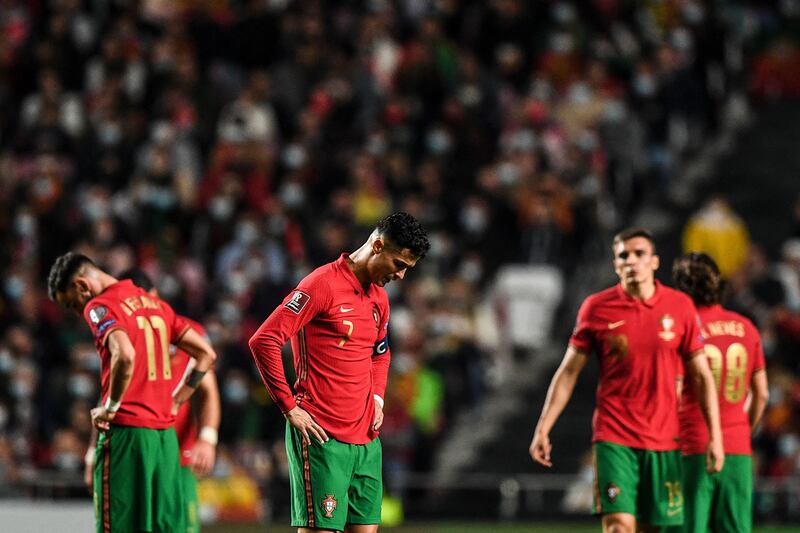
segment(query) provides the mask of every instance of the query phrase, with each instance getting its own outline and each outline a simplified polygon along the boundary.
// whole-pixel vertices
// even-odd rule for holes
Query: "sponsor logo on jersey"
[[[321,500],[321,507],[323,511],[325,518],[333,518],[333,513],[337,507],[337,501],[334,496],[335,495],[327,494],[325,498]]]
[[[106,307],[102,305],[98,305],[90,310],[89,315],[90,320],[94,324],[99,324],[102,319],[107,315],[108,311]]]
[[[613,322],[609,322],[608,325],[608,329],[611,330],[615,329],[625,324],[626,320],[621,320],[619,321]]]
[[[302,291],[296,290],[293,294],[291,298],[286,302],[285,307],[295,313],[299,315],[310,299],[310,296]]]
[[[372,311],[373,318],[375,322],[377,328],[380,329],[379,320],[379,315],[377,306],[373,304]]]
[[[607,484],[605,490],[608,500],[613,504],[621,493],[621,488],[612,482]]]
[[[663,330],[658,333],[659,337],[666,341],[669,341],[675,338],[676,334],[672,331],[671,331],[674,325],[674,319],[668,314],[665,315],[660,318],[660,321],[662,329]]]

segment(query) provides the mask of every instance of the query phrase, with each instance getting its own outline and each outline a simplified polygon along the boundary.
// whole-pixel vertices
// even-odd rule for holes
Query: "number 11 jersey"
[[[113,421],[114,425],[164,429],[171,426],[176,418],[171,414],[173,383],[169,344],[176,344],[189,328],[189,324],[176,315],[167,303],[136,286],[129,279],[115,283],[88,302],[84,309],[83,315],[92,332],[96,348],[101,359],[101,386],[103,403],[108,398],[110,386],[111,354],[106,342],[113,331],[122,330],[128,335],[135,351],[135,360],[131,382],[122,399],[121,405]]]

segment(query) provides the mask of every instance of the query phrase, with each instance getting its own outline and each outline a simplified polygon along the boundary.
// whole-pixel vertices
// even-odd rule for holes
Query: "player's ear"
[[[380,254],[383,250],[385,246],[385,244],[382,238],[381,237],[377,237],[373,240],[372,245],[372,249],[374,254]]]
[[[653,255],[652,262],[654,272],[655,271],[659,268],[660,264],[660,257],[657,255]]]

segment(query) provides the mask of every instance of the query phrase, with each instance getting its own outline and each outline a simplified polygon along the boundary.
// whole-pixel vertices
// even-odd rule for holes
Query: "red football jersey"
[[[765,361],[759,333],[753,324],[746,318],[739,314],[715,305],[698,308],[706,344],[705,351],[709,361],[718,391],[724,449],[726,454],[751,455],[751,444],[749,418],[744,405],[750,386],[752,374],[765,368]],[[684,454],[700,454],[705,453],[709,435],[694,387],[684,384],[680,413],[680,427],[681,449]]]
[[[284,301],[264,322],[250,340],[250,346],[260,373],[270,395],[284,413],[298,405],[310,413],[329,436],[346,443],[363,444],[372,441],[378,434],[370,428],[374,418],[374,394],[384,397],[390,359],[387,336],[389,313],[388,297],[381,287],[371,283],[366,293],[347,263],[344,253],[339,260],[322,266],[303,279]],[[290,337],[297,380],[294,396],[285,380],[280,349]]]
[[[192,400],[195,398],[191,398],[181,406],[175,420],[175,430],[177,434],[181,456],[181,466],[190,466],[192,462],[191,454],[198,437],[198,420],[192,409]],[[173,389],[178,387],[188,365],[191,359],[190,355],[171,344],[170,349],[173,353],[172,360]],[[186,323],[202,337],[206,337],[205,329],[198,323],[186,317],[180,316]]]
[[[121,401],[121,405],[113,421],[117,425],[163,429],[173,425],[174,417],[171,412],[174,384],[170,359],[169,344],[178,342],[189,326],[172,309],[166,302],[149,294],[135,285],[129,280],[123,280],[110,286],[100,294],[88,302],[84,310],[84,317],[93,333],[96,347],[101,359],[101,377],[102,399],[105,403],[109,393],[111,355],[106,344],[109,334],[116,330],[122,330],[128,335],[135,350],[136,358],[130,384]]]
[[[687,358],[704,347],[694,303],[684,294],[656,282],[655,294],[645,302],[631,297],[618,285],[589,296],[582,304],[570,342],[573,347],[585,353],[595,350],[599,356],[600,372],[593,423],[593,442],[610,442],[635,448],[659,451],[678,449],[679,422],[676,383],[682,358]]]

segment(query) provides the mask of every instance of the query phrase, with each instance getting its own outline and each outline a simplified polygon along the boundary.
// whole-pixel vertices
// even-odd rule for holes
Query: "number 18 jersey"
[[[113,421],[117,425],[162,429],[170,427],[176,418],[171,414],[173,382],[169,345],[177,343],[190,326],[176,314],[167,303],[137,287],[128,279],[112,285],[87,303],[83,315],[93,334],[95,345],[101,360],[101,385],[103,402],[108,398],[110,386],[111,354],[107,346],[108,337],[113,331],[122,330],[128,335],[135,350],[135,360],[131,382],[122,399],[121,405]]]
[[[702,324],[701,331],[706,341],[705,350],[714,378],[719,398],[721,425],[725,454],[751,455],[749,417],[743,408],[750,386],[752,374],[765,368],[765,362],[759,333],[750,321],[737,313],[725,309],[718,305],[698,307],[698,313]],[[682,454],[688,455],[704,453],[709,439],[708,433],[694,387],[688,382],[684,384],[680,413],[680,438]]]

